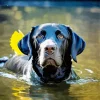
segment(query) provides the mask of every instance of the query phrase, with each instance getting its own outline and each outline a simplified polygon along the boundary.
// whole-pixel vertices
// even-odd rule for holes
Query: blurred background
[[[10,54],[14,54],[15,53],[11,50],[10,43],[10,38],[12,34],[15,30],[20,30],[25,34],[26,34],[30,31],[33,26],[38,25],[44,23],[58,23],[68,25],[72,28],[74,32],[75,32],[80,36],[86,41],[86,46],[85,50],[82,54],[77,57],[78,61],[78,63],[77,64],[73,62],[75,67],[74,68],[74,69],[81,78],[90,78],[94,80],[100,80],[100,69],[99,71],[100,65],[100,2],[95,0],[82,0],[84,1],[79,0],[75,1],[76,0],[59,0],[61,1],[55,0],[0,0],[0,57],[6,56],[10,57]],[[62,92],[62,90],[52,90],[48,88],[32,87],[34,91],[31,91],[32,94],[37,93],[38,95],[39,96],[35,97],[37,95],[33,95],[29,96],[29,91],[30,89],[26,86],[28,85],[23,86],[24,89],[22,89],[19,84],[18,82],[13,82],[17,85],[14,86],[17,88],[16,86],[19,86],[19,91],[23,92],[25,93],[21,94],[20,92],[21,98],[19,95],[18,99],[19,98],[18,100],[32,100],[33,97],[37,98],[33,100],[61,100],[63,97],[63,100],[95,100],[93,99],[98,100],[100,99],[100,93],[99,95],[100,87],[100,83],[99,81],[95,83],[91,82],[87,84],[83,85],[75,84],[77,85],[71,85],[70,89]],[[0,90],[0,95],[1,93],[2,95],[0,100],[14,100],[13,95],[12,97],[11,93],[13,94],[12,90],[13,84],[12,80],[5,79],[1,77],[0,76],[1,82],[0,89],[1,90],[5,89],[4,94]],[[9,87],[8,92],[5,92],[7,89],[9,84],[11,84],[11,87]],[[10,92],[10,96],[4,96],[8,94],[9,94]],[[9,97],[11,99],[5,99]],[[15,89],[14,91],[19,92]],[[9,82],[5,84],[6,83],[4,81]],[[28,98],[27,96],[26,94],[28,94]],[[23,90],[25,89],[28,91]],[[16,97],[15,94],[14,97]]]

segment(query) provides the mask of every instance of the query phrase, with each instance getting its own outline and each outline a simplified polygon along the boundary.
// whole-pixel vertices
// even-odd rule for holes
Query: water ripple
[[[69,80],[65,82],[68,84],[82,84],[80,85],[85,84],[91,82],[99,82],[99,80],[91,78],[87,78],[83,79],[81,78],[77,80]]]
[[[18,76],[7,73],[3,72],[0,72],[0,76],[1,76],[12,79],[16,79],[18,81],[23,81],[28,84],[31,85],[40,85],[40,83],[34,82],[34,83],[29,80],[31,79],[27,79],[26,76]],[[85,78],[83,79],[81,78],[77,80],[69,80],[65,81],[67,85],[68,84],[81,84],[79,85],[85,84],[91,82],[99,82],[99,80],[91,78]]]

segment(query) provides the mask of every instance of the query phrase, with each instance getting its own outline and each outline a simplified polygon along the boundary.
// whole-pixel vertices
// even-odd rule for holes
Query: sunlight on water
[[[9,40],[13,32],[20,29],[24,34],[26,34],[30,31],[32,26],[38,25],[44,23],[50,22],[60,23],[68,25],[79,35],[86,41],[86,46],[85,50],[82,54],[77,57],[78,63],[73,62],[73,68],[77,74],[80,78],[79,80],[73,80],[62,82],[61,84],[55,85],[44,86],[39,84],[34,84],[30,82],[25,78],[27,77],[18,76],[8,71],[1,68],[0,69],[0,100],[99,100],[100,98],[100,92],[99,94],[100,88],[100,69],[99,71],[100,63],[100,34],[100,8],[98,7],[65,7],[59,8],[53,7],[55,8],[31,7],[18,7],[15,6],[11,7],[0,7],[0,58],[5,56],[10,57],[13,53],[10,46],[9,45]]]

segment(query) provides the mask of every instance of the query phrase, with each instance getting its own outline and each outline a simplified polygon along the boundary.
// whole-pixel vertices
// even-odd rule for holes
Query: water
[[[0,100],[100,100],[100,73],[99,75],[100,71],[99,69],[100,65],[100,8],[95,6],[96,7],[63,7],[59,8],[53,7],[53,8],[33,7],[19,7],[13,6],[15,7],[0,7],[0,57],[6,56],[9,57],[14,53],[9,45],[9,40],[13,32],[20,29],[24,34],[28,33],[31,29],[31,27],[40,24],[50,22],[60,23],[68,25],[79,35],[86,41],[86,48],[85,50],[82,54],[77,57],[78,61],[78,63],[73,62],[73,67],[76,72],[81,78],[80,80],[67,82],[62,83],[58,85],[51,85],[47,86],[35,85],[28,84],[28,83],[20,79],[14,74],[8,71],[1,68],[0,71]]]

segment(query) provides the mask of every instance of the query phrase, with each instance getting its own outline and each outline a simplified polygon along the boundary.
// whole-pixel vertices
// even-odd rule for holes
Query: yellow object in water
[[[16,30],[12,35],[10,41],[10,45],[12,49],[13,51],[14,49],[15,54],[19,55],[23,55],[23,54],[18,47],[18,43],[24,36],[24,35],[19,29],[18,33]]]

